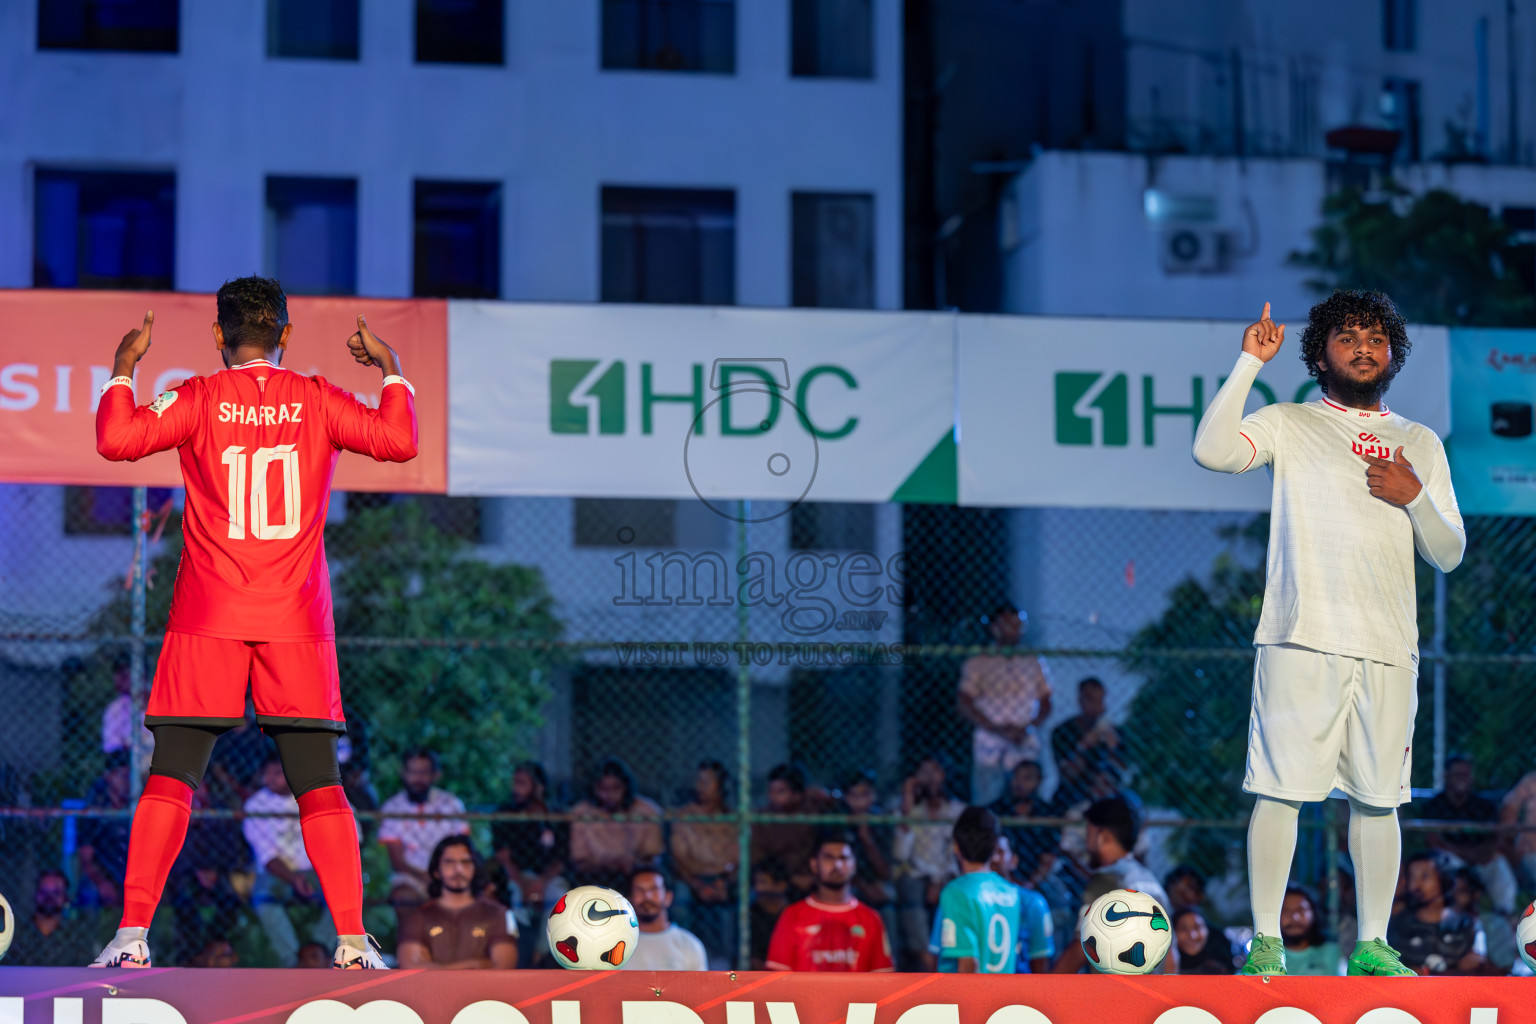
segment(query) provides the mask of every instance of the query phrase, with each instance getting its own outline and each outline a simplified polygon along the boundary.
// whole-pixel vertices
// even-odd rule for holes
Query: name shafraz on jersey
[[[1459,562],[1466,539],[1443,446],[1433,430],[1386,409],[1370,411],[1348,408],[1325,399],[1304,404],[1280,403],[1265,406],[1236,423],[1262,361],[1245,352],[1202,419],[1193,454],[1204,467],[1236,474],[1266,467],[1273,480],[1272,514],[1263,607],[1254,640],[1257,645],[1292,644],[1319,651],[1416,670],[1418,662],[1417,605],[1413,559],[1415,548],[1433,565],[1447,572]],[[1405,508],[1370,494],[1364,455],[1392,461],[1398,446],[1424,487]]]

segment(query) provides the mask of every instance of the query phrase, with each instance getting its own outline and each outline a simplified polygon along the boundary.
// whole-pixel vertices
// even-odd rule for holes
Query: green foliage
[[[1509,227],[1485,207],[1438,188],[1416,197],[1390,181],[1379,196],[1350,187],[1325,199],[1323,223],[1312,230],[1313,248],[1292,255],[1289,262],[1318,272],[1307,284],[1324,295],[1338,289],[1373,289],[1389,293],[1408,322],[1469,326],[1525,326],[1536,323],[1536,303],[1513,270],[1517,256]]]

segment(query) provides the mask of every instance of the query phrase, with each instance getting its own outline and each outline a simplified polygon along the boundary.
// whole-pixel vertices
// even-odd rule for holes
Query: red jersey
[[[386,377],[377,411],[319,376],[305,377],[260,359],[204,377],[195,377],[138,408],[131,388],[119,378],[106,386],[97,410],[97,449],[108,460],[129,462],[169,448],[178,448],[186,493],[183,521],[184,544],[169,616],[168,630],[217,638],[257,641],[323,640],[335,637],[331,595],[323,532],[335,467],[343,449],[384,461],[406,462],[417,454],[417,430],[413,389],[401,377]]]
[[[864,972],[893,970],[890,944],[880,915],[855,899],[844,905],[831,905],[807,898],[785,908],[776,924],[769,943],[767,965],[770,969],[825,972]]]

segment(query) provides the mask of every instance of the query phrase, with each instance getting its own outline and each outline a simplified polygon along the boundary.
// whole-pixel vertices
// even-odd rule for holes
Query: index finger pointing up
[[[1266,301],[1264,305],[1261,320],[1269,320],[1271,317],[1271,303]]]

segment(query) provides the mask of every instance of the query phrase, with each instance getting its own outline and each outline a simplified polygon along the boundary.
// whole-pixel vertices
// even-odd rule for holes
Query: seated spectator
[[[348,758],[340,762],[343,791],[355,811],[379,811],[380,801],[368,768],[360,759],[354,751]],[[360,822],[364,847],[371,842],[380,827],[376,818]]]
[[[754,868],[752,879],[752,896],[749,908],[750,942],[752,969],[758,971],[767,970],[766,963],[770,941],[779,917],[791,901],[790,883],[784,869],[776,863],[765,863]]]
[[[642,866],[633,873],[628,890],[629,898],[639,922],[639,936],[637,948],[622,969],[652,971],[705,971],[709,969],[708,954],[703,943],[692,933],[671,922],[669,912],[673,902],[673,893],[669,891],[664,875],[658,867]]]
[[[950,837],[953,824],[966,807],[948,791],[946,764],[941,756],[934,754],[923,759],[912,776],[904,781],[900,811],[904,817],[925,819],[934,823],[898,826],[895,839],[896,877],[899,911],[901,948],[905,966],[912,969],[932,970],[936,966],[928,949],[932,915],[944,885],[957,874]]]
[[[677,822],[671,828],[670,845],[673,867],[688,899],[687,918],[712,957],[727,961],[734,956],[735,937],[734,890],[739,850],[737,826],[728,822]],[[731,813],[726,796],[730,776],[719,761],[704,761],[697,766],[694,782],[694,800],[681,808],[682,813],[692,815],[725,815]]]
[[[131,750],[133,730],[136,724],[140,732],[140,755],[143,766],[147,769],[154,744],[154,733],[143,725],[144,713],[142,709],[135,711],[131,697],[132,665],[130,653],[122,649],[114,655],[112,665],[114,688],[116,695],[106,706],[102,714],[101,735],[101,748],[104,753]],[[147,700],[148,685],[146,681],[145,694]]]
[[[599,820],[573,821],[570,830],[570,860],[574,885],[596,884],[623,891],[634,867],[656,860],[665,850],[661,822],[662,809],[651,799],[637,794],[632,772],[621,759],[610,757],[600,765],[588,799],[578,802],[572,809],[573,814]],[[609,821],[616,815],[658,819],[653,821],[643,820]]]
[[[1407,908],[1391,918],[1388,928],[1387,944],[1400,951],[1402,963],[1423,975],[1470,975],[1482,973],[1486,963],[1486,938],[1477,918],[1458,911],[1449,905],[1452,888],[1452,879],[1438,853],[1425,851],[1408,858],[1403,874],[1407,881]]]
[[[81,818],[77,856],[83,879],[79,903],[104,908],[121,906],[121,887],[126,870],[130,825],[130,818],[123,817]],[[126,750],[117,750],[106,755],[103,775],[92,784],[86,798],[88,808],[121,811],[129,809],[130,756]]]
[[[1081,917],[1094,900],[1116,889],[1127,888],[1147,893],[1165,907],[1170,903],[1157,878],[1132,853],[1139,838],[1141,823],[1140,815],[1125,798],[1117,796],[1097,800],[1086,812],[1085,852],[1088,865],[1092,872],[1084,888],[1077,926],[1054,969],[1055,973],[1077,973],[1087,966],[1080,942]]]
[[[1285,948],[1287,974],[1302,976],[1331,976],[1340,974],[1343,962],[1339,944],[1326,939],[1323,923],[1323,910],[1311,893],[1301,886],[1292,885],[1287,888],[1282,905],[1280,924],[1281,935]]]
[[[853,884],[855,897],[881,914],[890,930],[894,925],[895,888],[894,879],[894,831],[892,826],[872,824],[865,820],[852,825],[855,842],[855,853],[858,869]],[[852,816],[868,816],[884,814],[886,810],[878,803],[875,774],[869,770],[856,773],[844,789],[842,809]]]
[[[1471,869],[1464,867],[1454,872],[1451,906],[1456,910],[1477,919],[1483,930],[1486,940],[1487,974],[1508,975],[1519,959],[1515,930],[1515,918],[1511,915],[1497,912],[1489,906],[1479,878]]]
[[[1190,906],[1172,912],[1171,923],[1175,937],[1172,959],[1175,968],[1169,972],[1184,975],[1229,975],[1235,973],[1232,947],[1221,931],[1210,927],[1199,907]]]
[[[1034,655],[989,653],[970,656],[962,663],[957,694],[957,709],[962,718],[974,726],[971,802],[984,807],[1002,796],[1008,775],[1021,760],[1039,761],[1043,750],[1037,727],[1048,719],[1052,710],[1052,689],[1045,661]],[[1010,603],[1004,602],[993,609],[986,622],[992,643],[1002,649],[1017,647],[1025,632],[1025,617]]]
[[[467,835],[450,835],[437,842],[428,864],[429,900],[401,916],[398,945],[398,960],[400,968],[479,969],[512,969],[517,967],[517,948],[507,929],[507,912],[505,906],[480,896],[485,884],[482,861]]]
[[[1513,833],[1513,863],[1522,873],[1526,882],[1536,884],[1536,770],[1525,774],[1503,797],[1500,807],[1500,820],[1502,824],[1529,826]]]
[[[68,879],[60,869],[46,869],[40,873],[33,895],[33,913],[28,916],[17,916],[11,947],[5,958],[6,965],[42,967],[79,967],[89,964],[99,950],[101,943],[97,923],[92,915],[81,916],[71,912]]]
[[[254,707],[248,705],[245,716],[240,725],[222,734],[215,745],[209,761],[207,773],[217,804],[236,809],[262,786],[262,765],[275,749],[273,741],[262,733],[255,721]]]
[[[815,883],[809,867],[814,851],[817,827],[811,823],[773,822],[752,825],[751,854],[753,864],[773,863],[782,868],[797,893],[809,892]],[[812,813],[819,809],[809,795],[805,773],[798,765],[780,764],[769,771],[765,812],[786,815]]]
[[[563,876],[568,858],[569,827],[562,821],[536,820],[498,821],[492,825],[493,860],[506,875],[507,887],[505,903],[519,913],[518,922],[529,925],[542,914],[545,906],[556,901],[567,889]],[[548,803],[549,778],[541,764],[526,760],[515,767],[511,782],[511,797],[497,808],[502,812],[544,816],[553,812]]]
[[[234,933],[239,923],[245,905],[230,882],[229,869],[244,867],[247,860],[245,842],[234,822],[226,820],[193,819],[166,898],[176,919],[174,962],[180,964],[190,963],[210,940]],[[207,797],[207,787],[200,787],[194,795],[194,806]]]
[[[1197,910],[1205,927],[1209,949],[1203,951],[1197,962],[1206,963],[1228,963],[1229,968],[1241,965],[1231,963],[1234,953],[1232,941],[1221,927],[1214,921],[1208,908],[1205,876],[1190,865],[1183,864],[1174,868],[1165,878],[1163,884],[1169,899],[1166,909],[1170,915],[1177,915],[1180,910]],[[1233,970],[1200,972],[1205,973],[1233,973]],[[1195,973],[1180,966],[1180,973]]]
[[[294,967],[300,942],[289,911],[293,908],[319,908],[319,913],[308,937],[330,949],[335,947],[337,938],[330,913],[325,912],[319,883],[306,850],[297,805],[276,752],[268,756],[260,774],[264,786],[245,800],[243,833],[252,853],[257,871],[250,902],[281,967]]]
[[[239,957],[232,944],[227,938],[214,937],[208,939],[190,962],[190,967],[203,968],[218,968],[225,969],[239,966]]]
[[[1516,905],[1517,883],[1513,869],[1501,850],[1501,836],[1495,831],[1456,830],[1442,833],[1428,833],[1428,847],[1443,853],[1447,868],[1453,871],[1465,866],[1474,872],[1491,899],[1494,910],[1506,914],[1513,914]],[[1445,765],[1445,789],[1425,803],[1418,813],[1422,819],[1498,823],[1500,813],[1498,805],[1474,792],[1474,767],[1470,756],[1459,754],[1447,758]]]
[[[891,947],[879,915],[863,905],[852,895],[852,881],[856,871],[852,834],[843,832],[823,832],[815,843],[811,871],[816,884],[812,895],[785,908],[778,918],[770,942],[765,964],[769,970],[831,972],[893,971]]]
[[[1057,862],[1061,839],[1061,831],[1055,827],[1005,826],[1004,831],[1018,860],[1018,870],[1027,884],[1037,886],[1053,872]],[[1022,761],[1015,767],[1009,778],[1009,792],[989,808],[998,818],[1023,817],[1058,817],[1059,813],[1055,803],[1041,799],[1038,792],[1042,779],[1042,769],[1037,761]]]
[[[1066,808],[1086,799],[1096,799],[1106,794],[1093,792],[1092,780],[1095,775],[1105,774],[1118,779],[1125,766],[1118,733],[1106,717],[1106,691],[1103,683],[1092,676],[1079,681],[1077,694],[1079,713],[1056,726],[1051,732],[1051,747],[1060,778],[1054,801]]]
[[[302,969],[333,969],[333,953],[318,943],[310,941],[303,944],[298,951],[297,960],[297,966]]]
[[[466,808],[458,797],[436,785],[441,778],[440,760],[434,750],[414,749],[403,755],[401,775],[402,791],[387,799],[381,807],[382,819],[378,838],[389,856],[393,873],[389,881],[391,903],[398,908],[416,906],[428,899],[431,882],[429,871],[431,857],[438,843],[448,836],[469,834],[468,821],[460,819],[423,817],[427,815],[463,814]]]

